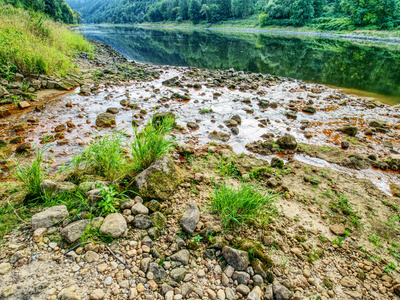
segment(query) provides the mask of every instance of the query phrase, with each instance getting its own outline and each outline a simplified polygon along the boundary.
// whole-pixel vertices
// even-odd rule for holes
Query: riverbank
[[[399,199],[399,113],[396,108],[366,99],[350,96],[326,86],[275,76],[246,72],[149,65],[130,62],[104,44],[96,42],[93,57],[84,53],[78,55],[75,62],[81,68],[76,89],[52,99],[23,99],[31,106],[26,108],[3,104],[0,109],[9,112],[1,117],[0,139],[5,143],[1,157],[1,230],[4,234],[0,254],[0,291],[5,298],[18,300],[30,294],[39,299],[111,299],[160,298],[261,299],[319,297],[323,299],[392,299],[400,294],[398,262],[400,252],[398,207]],[[152,156],[152,167],[136,168],[156,147],[146,143],[146,137],[162,142],[166,150],[160,157]],[[36,164],[34,181],[18,181],[16,175],[32,170],[32,162]],[[166,120],[177,117],[172,132],[154,130]],[[35,199],[27,188],[36,185]],[[40,77],[39,93],[47,86]],[[146,151],[136,151],[138,145],[147,145]],[[144,131],[137,135],[132,125]]]

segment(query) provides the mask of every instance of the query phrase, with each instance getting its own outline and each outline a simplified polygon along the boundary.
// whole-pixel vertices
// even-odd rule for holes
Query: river
[[[276,75],[298,79],[308,82],[319,83],[343,89],[347,93],[365,97],[371,97],[386,103],[395,104],[400,103],[400,45],[356,39],[358,40],[340,39],[335,36],[313,36],[291,33],[267,33],[224,30],[146,28],[131,26],[108,26],[88,25],[77,29],[88,38],[104,42],[111,46],[129,59],[139,62],[159,65],[188,66],[211,69],[231,69]]]

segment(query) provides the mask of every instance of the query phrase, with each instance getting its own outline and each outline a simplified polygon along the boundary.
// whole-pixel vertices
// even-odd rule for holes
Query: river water
[[[269,33],[204,30],[148,28],[129,26],[96,26],[81,26],[78,30],[88,38],[98,40],[106,43],[128,58],[140,62],[160,65],[189,66],[211,69],[231,69],[269,74],[299,79],[309,82],[324,84],[344,89],[347,93],[376,98],[383,102],[394,104],[400,103],[400,45],[367,41],[354,40],[302,35]]]

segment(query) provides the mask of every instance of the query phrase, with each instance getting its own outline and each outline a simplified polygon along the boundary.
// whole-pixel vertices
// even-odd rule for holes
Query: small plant
[[[203,114],[212,113],[213,111],[211,108],[207,109],[204,108],[200,110],[200,114]]]
[[[46,150],[46,147],[37,150],[36,157],[32,163],[22,163],[20,158],[15,162],[16,166],[14,173],[15,177],[23,184],[23,188],[26,190],[29,198],[33,199],[41,195],[40,186],[41,182],[46,178],[46,173],[43,166],[44,154]]]
[[[198,235],[193,238],[193,239],[195,243],[198,243],[204,238],[200,235]]]
[[[134,128],[135,132],[135,138],[131,144],[133,165],[133,169],[138,172],[142,171],[151,165],[157,159],[169,153],[173,150],[173,143],[172,139],[166,137],[173,129],[175,118],[167,117],[158,122],[157,124],[151,120],[140,133],[136,127]]]
[[[100,189],[100,195],[102,199],[98,204],[98,205],[101,210],[103,214],[107,215],[111,213],[118,212],[117,208],[115,208],[119,205],[121,198],[120,200],[120,195],[116,190],[114,186],[104,187],[100,185],[96,187]]]
[[[331,210],[336,213],[342,214],[346,216],[350,219],[351,224],[357,228],[360,228],[361,226],[359,219],[358,212],[353,209],[348,199],[344,194],[340,193],[338,193],[338,197],[335,199],[331,200],[329,205]]]
[[[228,157],[222,158],[218,161],[217,165],[217,169],[222,175],[232,177],[239,177],[242,175],[236,166],[235,158],[234,156],[232,157]]]
[[[258,187],[250,184],[243,184],[237,189],[230,187],[225,184],[218,186],[216,186],[214,195],[211,199],[211,207],[214,212],[220,214],[222,225],[228,228],[237,225],[242,225],[247,222],[251,221],[257,223],[256,217],[260,219],[262,223],[268,223],[273,215],[277,214],[278,210],[275,204],[275,199],[280,195],[275,195],[260,192]]]
[[[377,235],[375,231],[374,231],[372,235],[371,236],[370,235],[368,239],[375,247],[379,247],[380,245],[380,239]]]
[[[343,242],[343,238],[339,237],[336,237],[333,241],[332,243],[340,247],[341,246]]]
[[[390,262],[386,267],[384,270],[384,272],[389,274],[391,271],[395,271],[397,268],[397,266],[392,262]]]

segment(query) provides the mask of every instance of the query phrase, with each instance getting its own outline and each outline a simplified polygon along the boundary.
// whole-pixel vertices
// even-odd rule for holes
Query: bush
[[[23,74],[32,74],[36,73],[61,76],[78,71],[76,67],[70,59],[77,52],[93,52],[93,46],[79,34],[72,33],[68,28],[61,24],[50,20],[46,15],[36,12],[30,12],[7,5],[0,4],[0,67],[5,66],[10,63],[16,66]]]
[[[350,19],[346,18],[319,18],[313,20],[312,24],[310,24],[310,26],[320,30],[325,30],[329,31],[340,30],[338,31],[347,30],[355,30],[356,28],[352,23]]]
[[[153,122],[153,120],[149,120],[149,121],[143,130],[139,132],[137,127],[134,128],[135,134],[135,138],[131,144],[133,165],[133,169],[138,172],[142,171],[148,167],[157,159],[171,152],[173,148],[173,141],[165,136],[173,130],[175,118],[171,117],[167,117],[158,122]]]
[[[260,27],[264,27],[268,25],[269,20],[269,16],[265,13],[264,12],[259,15],[259,23]]]
[[[270,220],[271,216],[277,213],[277,209],[275,205],[274,206],[275,198],[279,196],[267,193],[263,193],[259,191],[258,187],[248,184],[242,184],[242,186],[237,189],[230,187],[225,184],[216,187],[214,196],[211,199],[211,206],[214,212],[220,214],[223,227],[229,227],[237,225],[242,225],[248,221],[257,222],[257,217],[262,223],[266,223]]]

